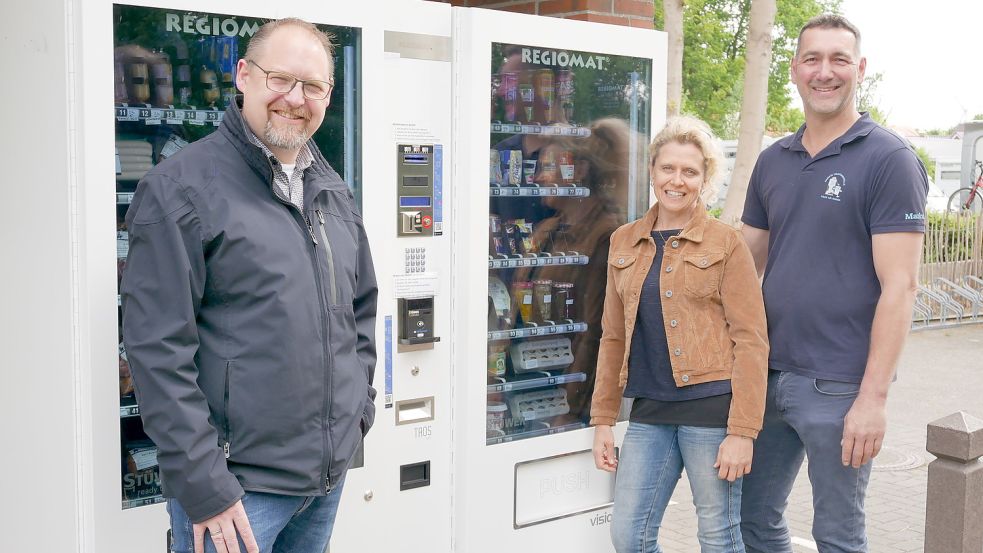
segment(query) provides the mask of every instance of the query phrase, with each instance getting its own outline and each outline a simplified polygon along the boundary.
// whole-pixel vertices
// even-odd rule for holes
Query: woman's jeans
[[[690,484],[698,518],[698,536],[702,553],[744,553],[745,549],[740,531],[741,493],[742,479],[732,483],[718,478],[718,470],[713,468],[720,444],[726,436],[726,429],[669,425],[653,425],[631,422],[626,433],[618,464],[611,534],[617,553],[661,553],[658,536],[665,510],[684,467]]]

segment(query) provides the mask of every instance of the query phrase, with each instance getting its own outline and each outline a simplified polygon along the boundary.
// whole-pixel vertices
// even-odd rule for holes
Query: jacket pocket
[[[718,291],[723,269],[724,252],[720,251],[707,252],[686,254],[683,258],[684,264],[684,288],[688,294],[698,297],[706,297]]]
[[[223,417],[222,440],[221,446],[223,447],[224,454],[226,459],[230,458],[231,450],[231,443],[232,437],[231,424],[230,397],[231,379],[233,362],[230,360],[226,362],[223,398]]]
[[[635,271],[631,268],[635,266],[636,256],[634,253],[612,253],[609,257],[608,262],[611,268],[611,272],[614,280],[615,288],[619,293],[623,293],[631,274]]]

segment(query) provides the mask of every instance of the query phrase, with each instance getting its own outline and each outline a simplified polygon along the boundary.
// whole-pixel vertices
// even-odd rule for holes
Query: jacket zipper
[[[324,219],[321,211],[317,208],[315,212],[319,222],[319,228],[326,253],[326,258],[329,275],[330,297],[332,305],[338,304],[337,294],[337,290],[332,248],[326,236]]]
[[[330,330],[326,315],[326,307],[323,303],[324,292],[321,280],[321,271],[318,259],[317,248],[318,242],[313,230],[313,226],[309,218],[294,204],[281,196],[275,183],[275,174],[271,161],[267,158],[267,162],[270,169],[270,179],[271,187],[275,197],[290,209],[295,210],[306,225],[310,237],[312,241],[312,262],[314,271],[319,303],[321,304],[320,314],[323,334],[326,338],[322,341],[325,363],[326,385],[323,410],[324,414],[322,429],[325,458],[322,462],[322,468],[324,476],[325,493],[330,492],[333,487],[330,476],[330,461],[328,454],[332,449],[328,425],[330,421],[330,408],[331,372],[329,364],[330,355],[328,347],[330,340]],[[333,288],[334,278],[332,270],[331,280]],[[324,241],[327,247],[326,237]]]
[[[229,410],[230,384],[231,370],[231,361],[227,361],[226,366],[226,371],[223,404],[224,402],[224,425],[223,429],[224,433],[224,438],[223,451],[226,459],[230,459],[231,439],[229,417],[230,419]]]

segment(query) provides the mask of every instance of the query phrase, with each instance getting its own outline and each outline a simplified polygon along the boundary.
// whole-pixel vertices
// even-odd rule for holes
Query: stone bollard
[[[983,420],[961,411],[933,422],[928,425],[926,449],[938,458],[929,464],[926,512],[925,544],[924,553],[983,553],[983,462],[980,458],[983,454]]]

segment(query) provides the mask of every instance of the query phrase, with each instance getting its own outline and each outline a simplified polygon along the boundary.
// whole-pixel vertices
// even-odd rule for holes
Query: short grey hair
[[[807,21],[800,31],[797,39],[796,50],[796,56],[798,55],[799,47],[803,33],[807,30],[815,28],[822,29],[843,29],[848,31],[854,35],[856,44],[856,50],[858,54],[861,52],[861,34],[858,28],[845,17],[837,14],[826,13],[814,17]]]
[[[262,25],[249,41],[244,58],[254,60],[262,50],[270,36],[278,29],[285,26],[294,26],[308,31],[323,45],[330,65],[333,71],[334,63],[334,55],[335,47],[333,42],[335,38],[333,34],[323,31],[313,24],[302,19],[293,17],[289,17],[270,21]]]

